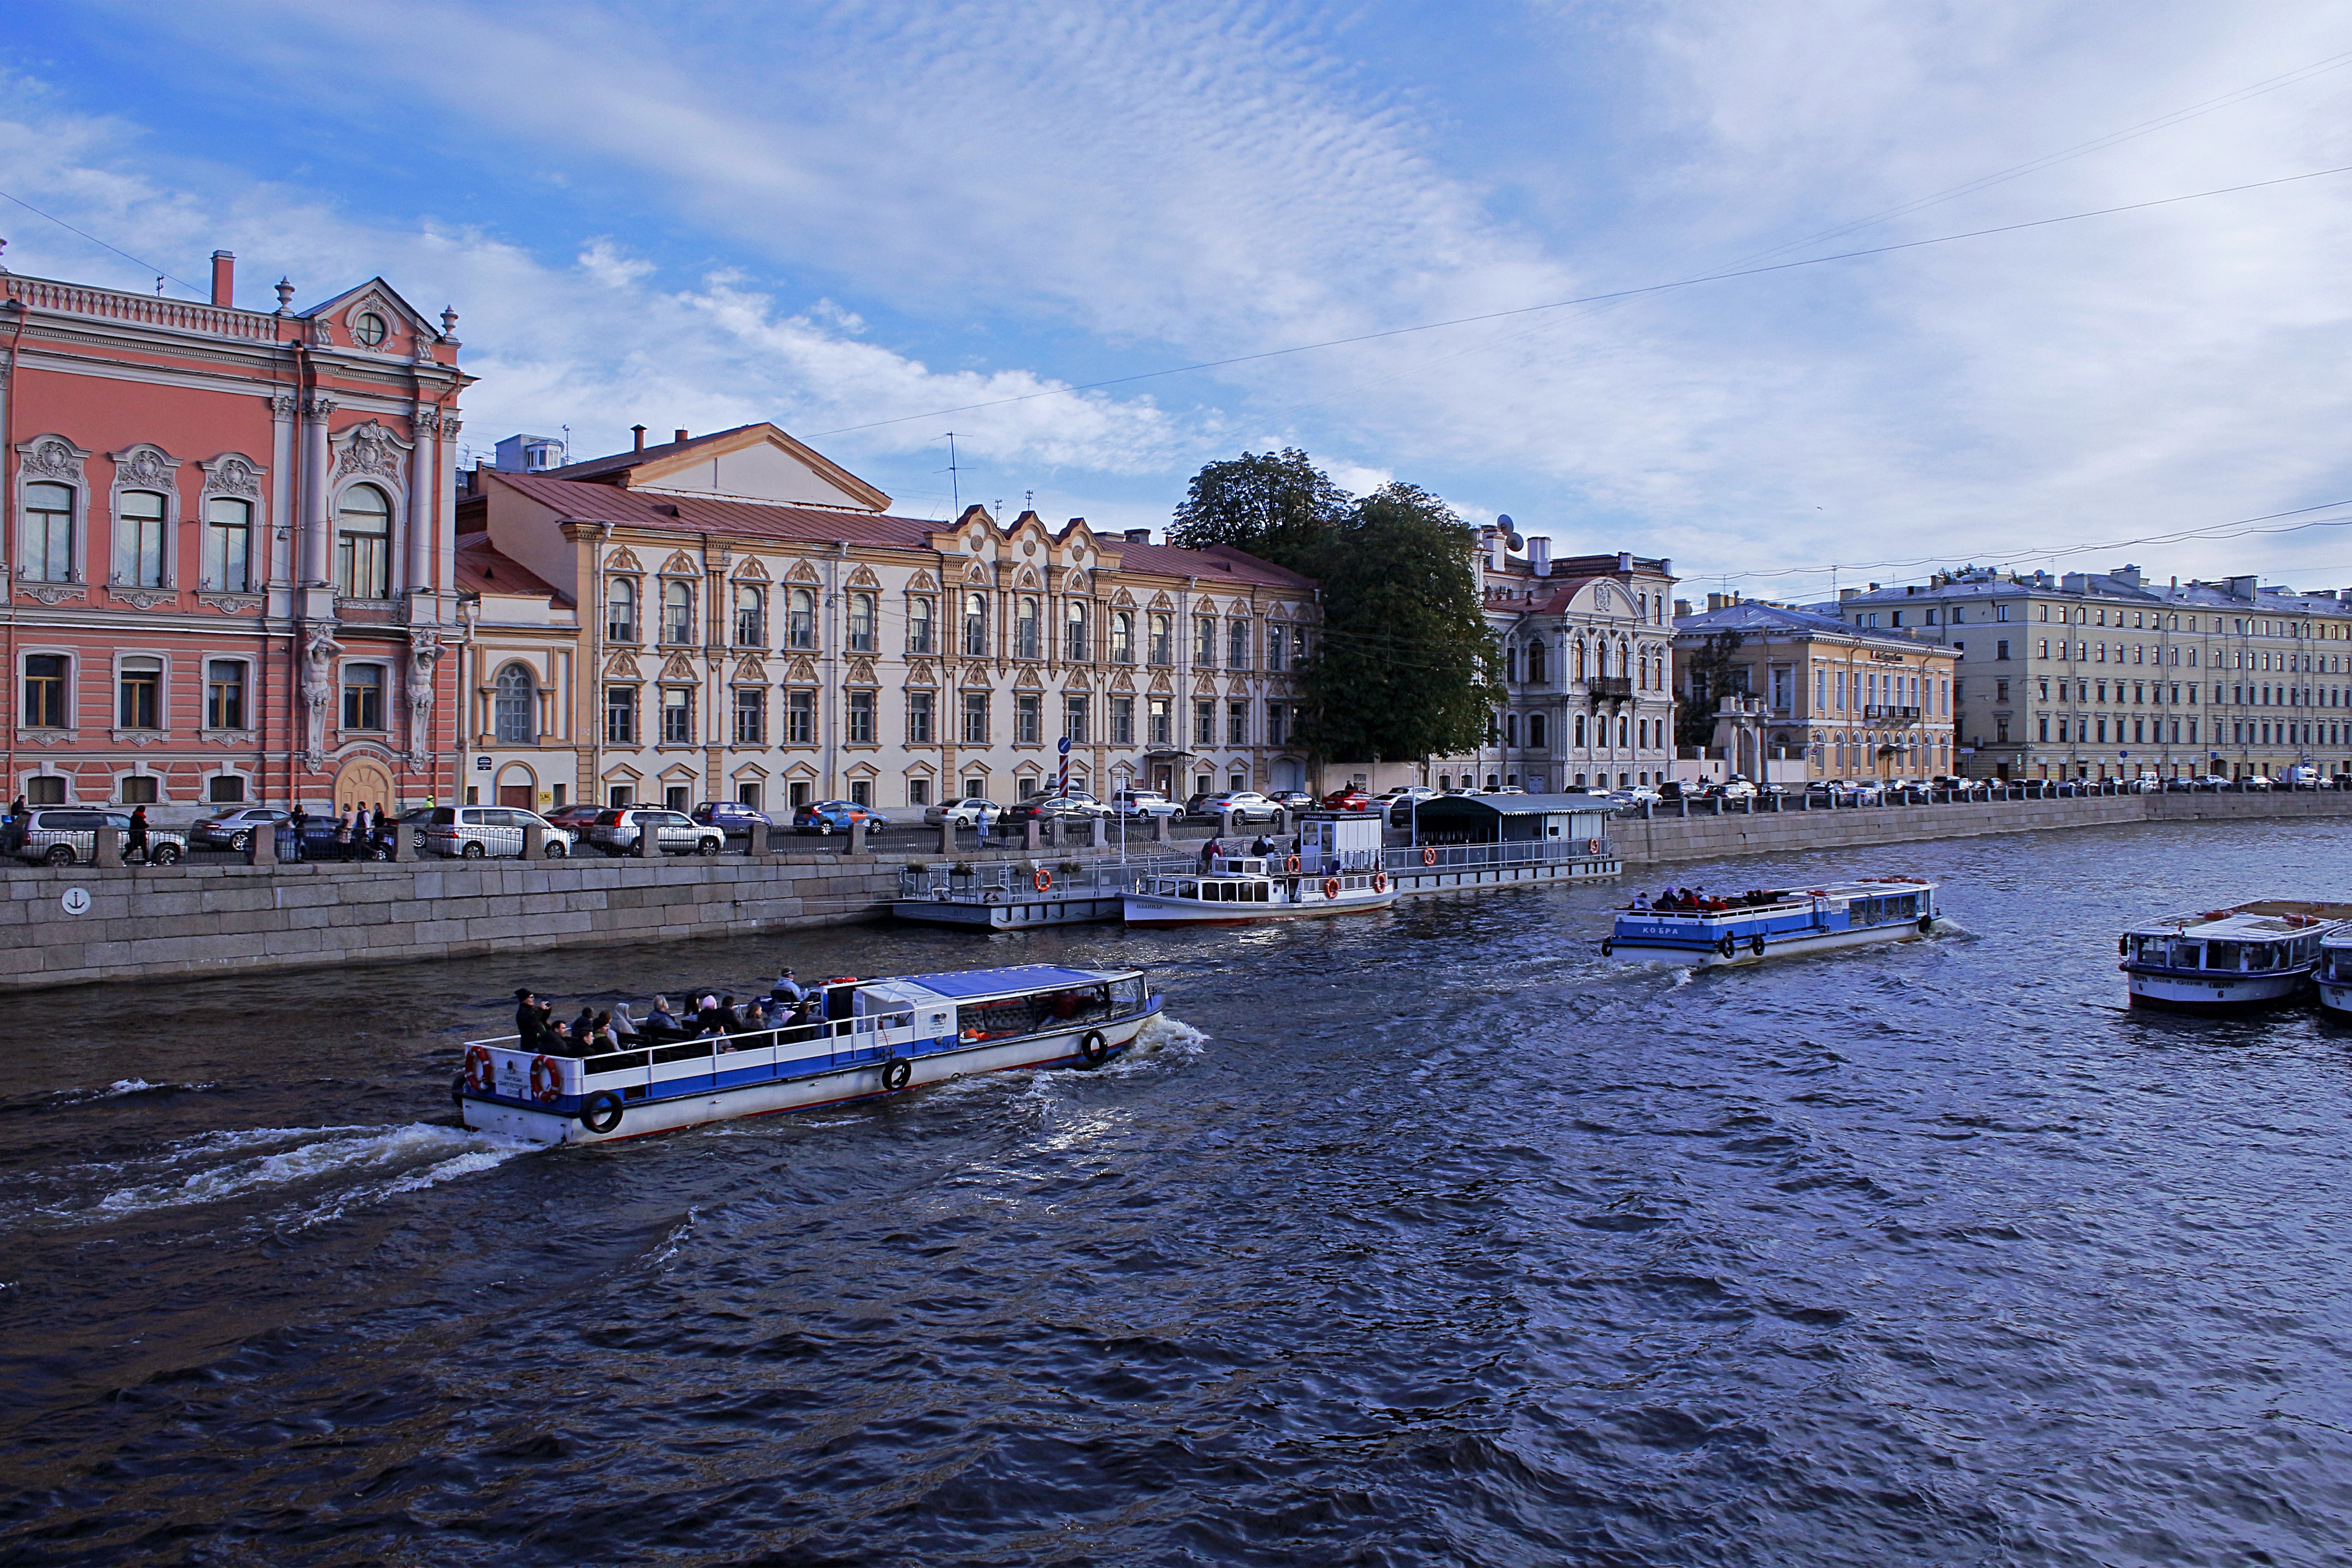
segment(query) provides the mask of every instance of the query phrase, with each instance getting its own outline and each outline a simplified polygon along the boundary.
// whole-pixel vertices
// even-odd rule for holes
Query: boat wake
[[[421,1122],[402,1126],[339,1126],[255,1129],[209,1134],[172,1145],[157,1155],[85,1170],[87,1199],[52,1206],[45,1211],[51,1219],[106,1223],[170,1210],[235,1202],[250,1205],[299,1193],[303,1200],[298,1228],[336,1218],[350,1208],[487,1170],[538,1145],[501,1136]]]
[[[1140,1026],[1132,1046],[1100,1071],[1110,1075],[1150,1070],[1167,1062],[1188,1061],[1202,1054],[1212,1038],[1203,1031],[1163,1013],[1152,1016]]]

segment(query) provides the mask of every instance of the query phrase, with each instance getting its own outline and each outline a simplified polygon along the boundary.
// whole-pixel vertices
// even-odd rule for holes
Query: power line
[[[1692,277],[1271,350],[1169,368],[814,433],[813,439],[1004,406],[1156,379],[1595,303],[1657,294],[1717,282],[1737,279],[2055,225],[2352,172],[2352,164],[2226,187],[1791,261],[1725,270]]]
[[[209,291],[175,276],[5,191],[0,191],[0,196],[102,248],[133,262],[156,275],[160,281],[167,279],[179,285],[202,298],[209,298]]]

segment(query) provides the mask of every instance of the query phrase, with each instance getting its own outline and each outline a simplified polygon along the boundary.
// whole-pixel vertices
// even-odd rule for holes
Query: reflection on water
[[[989,939],[878,928],[293,977],[59,993],[22,1001],[0,1117],[1,1556],[15,1562],[684,1562],[2340,1563],[2351,1549],[2344,1179],[2352,1039],[2306,1011],[2222,1023],[2126,1012],[2112,936],[2131,918],[2257,894],[2346,896],[2352,831],[2260,825],[2127,827],[1675,869],[1722,887],[1903,870],[1943,877],[1948,919],[1927,943],[1730,972],[1606,966],[1594,950],[1613,889],[1559,889],[1409,903],[1390,915],[1251,932],[1045,931]],[[864,1104],[599,1148],[541,1152],[457,1129],[446,1097],[459,1038],[499,1030],[521,982],[564,998],[761,988],[780,959],[815,974],[1037,960],[1149,967],[1171,1004],[1146,1049],[1099,1072],[1011,1073]]]

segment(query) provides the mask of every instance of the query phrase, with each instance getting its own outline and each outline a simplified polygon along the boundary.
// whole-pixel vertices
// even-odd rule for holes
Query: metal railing
[[[1383,851],[1382,864],[1387,871],[1402,873],[1562,863],[1614,857],[1616,852],[1611,840],[1603,837],[1597,850],[1589,847],[1594,841],[1588,838],[1463,844],[1430,844],[1393,847]]]

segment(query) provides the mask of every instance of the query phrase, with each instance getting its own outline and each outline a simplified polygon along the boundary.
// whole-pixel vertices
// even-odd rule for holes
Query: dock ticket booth
[[[1383,812],[1306,816],[1299,821],[1299,854],[1304,869],[1318,873],[1380,869],[1384,821]]]

